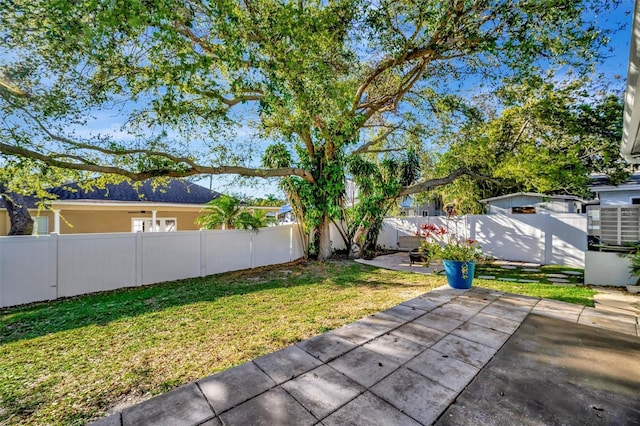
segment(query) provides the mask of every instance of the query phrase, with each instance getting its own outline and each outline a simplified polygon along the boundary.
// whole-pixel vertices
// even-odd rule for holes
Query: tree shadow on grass
[[[221,298],[290,287],[312,286],[316,285],[345,287],[380,287],[399,286],[406,288],[425,285],[376,278],[377,269],[351,262],[308,262],[302,265],[286,265],[220,274],[199,278],[194,278],[98,293],[4,309],[0,310],[0,345],[24,339],[30,339],[53,333],[94,325],[103,325],[125,318],[131,318],[176,307],[203,302],[213,302]]]

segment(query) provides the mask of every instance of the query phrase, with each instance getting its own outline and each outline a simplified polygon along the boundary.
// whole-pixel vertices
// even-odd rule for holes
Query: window
[[[32,217],[34,223],[32,235],[44,235],[49,234],[49,225],[48,218],[43,216],[39,216],[37,217]]]
[[[156,227],[155,232],[173,232],[177,231],[177,218],[156,218]],[[132,232],[153,232],[152,225],[152,218],[132,218]]]
[[[634,205],[640,205],[640,198],[632,198],[631,200],[631,204]]]
[[[535,214],[536,212],[536,207],[527,206],[525,207],[512,207],[512,214]]]

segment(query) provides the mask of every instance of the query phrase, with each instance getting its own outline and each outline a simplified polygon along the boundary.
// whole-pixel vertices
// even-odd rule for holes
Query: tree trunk
[[[318,229],[319,235],[318,259],[323,260],[330,258],[332,253],[330,235],[330,224],[331,220],[327,211],[323,215],[322,220]]]
[[[349,257],[352,259],[357,259],[363,257],[365,248],[364,245],[365,239],[364,237],[368,231],[369,228],[361,225],[355,232],[352,238],[351,246],[349,252]]]
[[[0,192],[5,203],[8,215],[9,215],[11,226],[8,234],[9,236],[20,235],[32,235],[34,222],[30,215],[23,196],[15,193],[10,193],[6,192],[4,186],[0,183]]]

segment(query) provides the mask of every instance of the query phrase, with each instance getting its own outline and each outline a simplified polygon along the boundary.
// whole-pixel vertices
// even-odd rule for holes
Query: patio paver
[[[412,322],[405,325],[393,331],[391,334],[414,342],[422,345],[429,346],[436,342],[446,335],[446,333]]]
[[[351,379],[363,386],[370,387],[388,375],[399,367],[399,364],[386,358],[378,353],[362,347],[359,347],[327,364]]]
[[[325,363],[357,347],[356,344],[339,336],[332,334],[329,332],[301,342],[296,345]]]
[[[221,413],[239,404],[260,394],[276,385],[277,384],[264,373],[252,362],[248,362],[237,367],[225,371],[219,374],[198,381],[199,388],[212,406],[216,413]]]
[[[420,424],[403,413],[399,410],[378,397],[369,392],[365,393],[335,412],[327,418],[323,419],[322,424],[326,426],[361,425],[371,425],[378,424],[383,425],[406,426],[420,426]]]
[[[444,332],[450,332],[454,330],[464,323],[463,321],[456,319],[452,318],[439,310],[435,310],[424,315],[416,319],[414,323],[421,325]]]
[[[478,372],[479,368],[434,350],[428,349],[416,357],[406,364],[407,368],[424,376],[454,391],[458,392],[462,391]]]
[[[371,391],[422,424],[427,425],[433,423],[444,409],[455,399],[457,392],[447,388],[419,374],[405,368],[401,368],[373,387]]]
[[[172,426],[197,424],[215,416],[214,412],[202,393],[195,384],[192,383],[181,387],[152,399],[133,406],[126,409],[122,412],[122,422],[123,426],[134,425],[163,425]]]
[[[474,317],[470,320],[473,324],[480,325],[492,329],[506,333],[511,334],[516,330],[520,323],[520,322],[511,320],[490,314],[480,313]]]
[[[452,334],[493,348],[498,349],[504,344],[511,335],[509,333],[505,333],[485,327],[469,322],[467,322],[452,332]]]
[[[364,388],[344,375],[327,365],[323,365],[291,381],[284,383],[282,387],[317,418],[322,419],[335,411],[360,394],[364,392]]]
[[[478,367],[482,367],[495,353],[498,349],[468,340],[456,335],[450,334],[431,347],[432,349],[448,356],[453,357],[468,364]]]
[[[268,426],[273,425],[310,426],[317,423],[317,419],[312,415],[290,395],[280,388],[275,388],[248,401],[221,415],[220,418],[225,424],[248,425],[261,425]]]
[[[364,345],[363,348],[366,348],[383,356],[386,358],[399,364],[403,364],[420,353],[426,350],[426,346],[414,342],[394,335],[389,334],[380,337]]]
[[[297,346],[294,345],[258,358],[253,362],[268,375],[274,381],[279,384],[294,378],[321,365],[322,362]]]

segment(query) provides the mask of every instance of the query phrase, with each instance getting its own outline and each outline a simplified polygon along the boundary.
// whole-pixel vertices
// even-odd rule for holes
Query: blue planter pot
[[[446,276],[450,287],[457,289],[467,289],[471,288],[474,275],[475,266],[475,262],[471,262],[447,260],[443,260]]]

